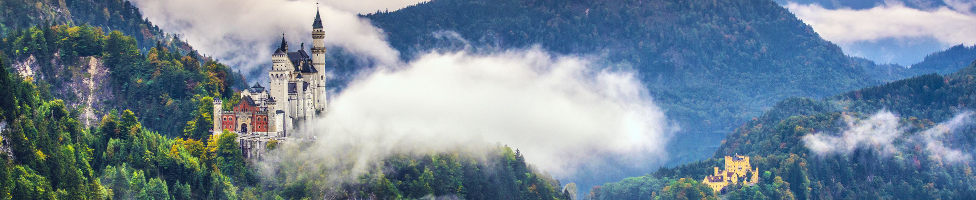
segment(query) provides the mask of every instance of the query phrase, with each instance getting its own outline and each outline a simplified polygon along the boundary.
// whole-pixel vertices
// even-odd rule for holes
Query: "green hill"
[[[777,199],[792,195],[789,199],[968,199],[976,197],[976,177],[972,173],[972,157],[956,161],[949,157],[941,156],[930,147],[926,138],[929,130],[942,130],[942,123],[950,121],[956,116],[973,110],[976,96],[976,62],[950,75],[929,74],[850,92],[821,100],[805,98],[792,98],[779,103],[761,116],[741,126],[726,139],[713,158],[672,168],[664,168],[650,175],[627,179],[590,190],[593,199],[617,199],[621,197],[650,197],[670,180],[687,177],[700,180],[711,172],[711,167],[720,165],[724,156],[735,154],[752,156],[753,165],[762,171],[760,184],[753,186],[735,186],[724,196],[734,199],[770,198]],[[854,130],[845,122],[854,119],[871,120],[873,115],[884,111],[895,113],[902,132],[888,144],[882,143],[856,146],[849,151],[825,154],[811,149],[804,138],[812,134],[821,134],[840,137],[843,132],[872,130],[881,125],[863,125],[864,121],[854,121],[854,125],[863,129]],[[946,148],[956,149],[965,154],[971,153],[976,147],[976,127],[962,126],[934,140]],[[890,145],[894,151],[881,148]],[[874,139],[884,136],[868,135]],[[844,140],[856,140],[845,136]]]

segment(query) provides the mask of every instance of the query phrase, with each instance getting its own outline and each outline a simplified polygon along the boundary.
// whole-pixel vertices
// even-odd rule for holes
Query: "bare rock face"
[[[51,91],[55,97],[64,101],[66,106],[70,109],[76,109],[80,112],[79,119],[84,126],[89,127],[98,123],[99,119],[104,113],[104,108],[107,108],[106,102],[114,97],[109,82],[109,70],[103,63],[100,58],[92,56],[86,57],[80,57],[75,64],[65,64],[71,62],[62,62],[59,57],[57,52],[49,62],[56,73],[47,76],[39,71],[40,67],[40,63],[33,54],[23,61],[13,63],[13,67],[18,74],[26,80],[33,82],[42,79],[55,79],[64,84],[54,85]],[[46,80],[49,82],[56,82],[52,80]]]
[[[38,67],[37,66],[37,59],[32,55],[22,62],[17,62],[13,64],[13,68],[17,73],[19,75],[23,78],[27,80],[33,80],[37,74]]]
[[[70,89],[71,93],[77,97],[75,101],[70,103],[81,111],[79,118],[83,125],[89,127],[97,123],[100,117],[103,113],[101,108],[105,108],[105,102],[113,97],[112,96],[108,77],[109,71],[104,64],[99,58],[91,57],[86,57],[79,60],[87,62],[79,62],[79,67],[71,67],[72,73],[81,75],[72,76],[71,80]]]

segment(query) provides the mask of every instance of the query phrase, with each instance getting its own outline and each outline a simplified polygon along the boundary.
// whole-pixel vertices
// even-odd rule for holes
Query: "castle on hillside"
[[[320,15],[316,10],[312,34],[313,42],[309,53],[302,42],[297,51],[291,51],[288,44],[283,35],[279,46],[272,55],[272,65],[269,74],[270,82],[266,88],[257,83],[253,86],[240,92],[241,101],[230,110],[223,110],[222,102],[219,98],[214,100],[213,105],[214,113],[212,138],[220,135],[224,130],[237,133],[241,147],[245,157],[259,157],[269,142],[285,142],[292,138],[289,131],[295,129],[299,122],[316,117],[326,111],[327,105],[325,66],[325,36]]]
[[[720,171],[718,167],[714,167],[714,175],[706,176],[702,182],[704,184],[712,188],[715,193],[721,193],[723,188],[729,185],[734,185],[741,182],[744,185],[753,185],[759,182],[758,173],[758,168],[752,170],[748,156],[734,155],[736,156],[725,156],[725,170]]]

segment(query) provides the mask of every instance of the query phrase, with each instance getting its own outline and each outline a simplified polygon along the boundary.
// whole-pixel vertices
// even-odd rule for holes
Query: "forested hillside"
[[[182,54],[161,45],[152,48],[144,53],[139,50],[135,39],[118,31],[104,32],[101,28],[90,26],[62,26],[37,26],[26,29],[12,31],[0,40],[0,51],[21,76],[29,77],[39,86],[49,90],[52,97],[64,99],[69,106],[83,108],[84,125],[89,125],[110,110],[132,109],[147,127],[172,136],[183,135],[182,125],[189,121],[201,96],[220,96],[227,99],[233,95],[232,86],[242,81],[240,76],[232,72],[230,68],[214,61],[199,57],[195,54]]]
[[[410,58],[426,51],[442,49],[461,49],[470,46],[474,51],[511,48],[526,48],[536,44],[556,53],[604,56],[614,67],[635,69],[654,97],[682,127],[683,131],[672,146],[673,159],[679,163],[703,158],[712,152],[721,139],[737,125],[760,114],[762,110],[785,98],[794,96],[823,97],[854,89],[877,84],[887,78],[872,77],[876,68],[871,62],[858,62],[844,55],[840,48],[822,39],[808,26],[773,1],[648,0],[598,1],[518,0],[435,0],[396,11],[366,15],[373,23],[387,32],[392,46],[403,52],[402,57]],[[465,40],[457,40],[452,33],[456,33]]]
[[[945,50],[929,54],[923,61],[913,65],[910,68],[914,74],[925,74],[929,73],[948,74],[952,73],[967,66],[971,61],[976,60],[976,46],[956,45]]]
[[[524,161],[521,154],[507,147],[501,147],[479,159],[455,154],[398,155],[385,159],[377,170],[363,175],[358,180],[339,185],[325,184],[321,181],[329,177],[311,177],[302,175],[314,172],[304,168],[285,168],[268,177],[258,175],[253,162],[243,159],[236,134],[226,132],[211,140],[206,129],[210,127],[211,94],[220,97],[229,92],[221,77],[213,77],[223,67],[215,63],[201,67],[190,57],[167,51],[165,47],[153,48],[145,56],[137,50],[133,39],[117,31],[102,36],[99,27],[51,26],[18,30],[3,42],[0,58],[0,151],[0,199],[214,199],[391,198],[420,198],[428,196],[451,196],[470,199],[489,199],[499,196],[527,199],[569,199],[561,190],[559,182],[547,176],[535,173]],[[137,98],[129,102],[145,101],[146,105],[138,106],[112,101],[110,110],[88,128],[83,127],[80,118],[86,107],[68,106],[49,91],[50,82],[26,79],[14,71],[13,58],[34,57],[51,58],[59,62],[78,62],[83,59],[98,59],[114,72],[106,81],[127,98]],[[185,130],[187,136],[178,138],[159,134],[143,124],[136,113],[122,108],[131,106],[154,116],[168,116],[158,112],[186,112],[194,118],[188,122],[159,122]],[[184,103],[189,109],[172,111],[175,99],[156,99],[195,93],[193,100]],[[74,74],[59,71],[40,75],[55,77],[44,80],[63,80],[67,77],[91,75],[82,73]],[[162,86],[161,81],[192,81],[198,76],[205,78],[189,87],[178,83],[175,87]],[[76,57],[58,58],[61,52],[76,52]],[[92,36],[82,40],[81,35]]]
[[[712,159],[661,170],[647,176],[632,178],[593,189],[590,196],[596,199],[643,198],[654,196],[652,192],[659,191],[671,180],[685,177],[700,180],[711,172],[711,166],[721,166],[723,156],[737,154],[752,156],[753,165],[762,171],[759,185],[753,186],[735,186],[724,195],[732,199],[849,199],[969,199],[976,198],[976,177],[972,172],[972,153],[976,146],[976,128],[967,121],[976,99],[976,62],[958,72],[947,75],[930,74],[854,91],[822,100],[803,98],[792,98],[781,102],[761,116],[741,126],[725,140]],[[875,141],[892,136],[891,143],[870,143],[863,145],[840,143],[838,148],[849,148],[841,153],[825,153],[810,144],[811,136],[838,137],[846,142],[857,141],[859,136],[849,134],[879,134],[875,135],[861,135]],[[885,129],[885,123],[894,123],[901,125],[894,130]],[[896,116],[886,122],[879,116]]]
[[[138,9],[127,0],[5,0],[0,3],[0,30],[0,34],[7,34],[14,30],[25,29],[38,25],[52,24],[57,25],[70,25],[79,26],[87,24],[93,26],[102,28],[106,33],[112,31],[119,31],[133,37],[137,42],[139,49],[147,50],[155,46],[158,41],[170,41],[174,44],[170,48],[180,49],[182,54],[189,52],[193,49],[187,44],[160,29],[142,16]]]
[[[173,124],[183,124],[191,118],[195,95],[211,96],[218,92],[225,97],[230,96],[229,88],[238,88],[245,85],[243,76],[230,68],[198,53],[188,44],[173,35],[166,33],[145,19],[136,8],[126,0],[93,1],[87,0],[11,0],[0,2],[0,34],[3,38],[2,47],[16,72],[30,77],[38,85],[49,89],[54,97],[64,100],[67,105],[73,107],[87,107],[80,119],[83,125],[87,126],[112,109],[132,109],[145,125],[165,135],[177,136],[183,134],[182,127]],[[116,30],[126,38],[116,37],[110,42],[111,35]],[[198,86],[212,86],[221,88],[198,88]]]

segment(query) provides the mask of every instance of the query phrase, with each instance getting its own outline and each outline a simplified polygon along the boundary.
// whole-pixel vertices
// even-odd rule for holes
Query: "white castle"
[[[224,130],[238,133],[241,147],[246,157],[260,156],[269,141],[286,142],[291,136],[288,131],[294,129],[298,123],[307,119],[311,119],[326,111],[328,105],[326,92],[325,57],[326,50],[324,40],[325,36],[320,16],[317,10],[313,25],[311,55],[305,49],[303,43],[297,51],[289,52],[289,46],[283,34],[280,45],[272,55],[272,65],[269,75],[270,82],[267,89],[256,83],[251,87],[241,92],[241,101],[230,110],[223,110],[222,101],[218,98],[214,100],[213,138],[220,135]]]

